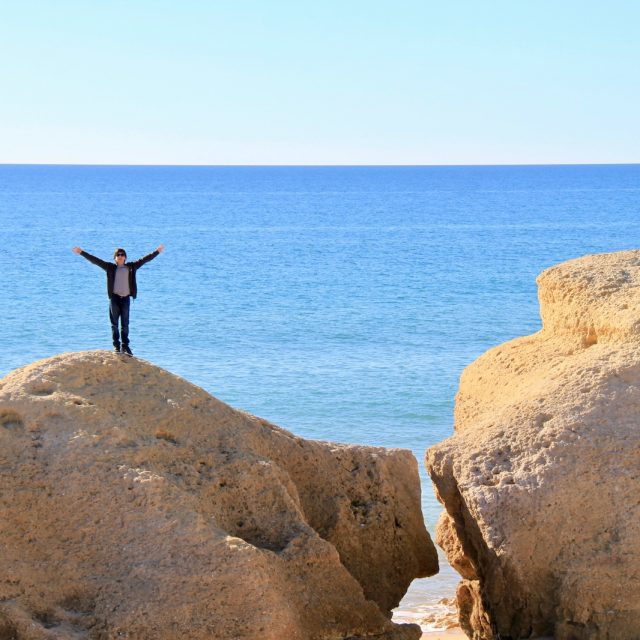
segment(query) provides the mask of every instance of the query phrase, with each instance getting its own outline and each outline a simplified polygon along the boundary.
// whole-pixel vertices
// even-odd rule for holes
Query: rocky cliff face
[[[413,578],[437,572],[436,554],[422,521],[417,463],[408,451],[306,441],[258,418],[230,408],[196,387],[150,364],[103,351],[62,355],[30,365],[9,375],[0,382],[0,639],[7,640],[136,638],[154,640],[218,639],[303,640],[356,637],[413,638],[420,636],[418,627],[392,625],[388,616]]]
[[[468,636],[479,639],[554,635],[558,639],[636,639],[640,637],[640,378],[640,252],[632,251],[573,260],[545,271],[538,280],[543,330],[490,350],[464,371],[456,401],[455,436],[427,451],[427,467],[446,511],[438,526],[438,541],[463,578],[457,593],[461,622]]]

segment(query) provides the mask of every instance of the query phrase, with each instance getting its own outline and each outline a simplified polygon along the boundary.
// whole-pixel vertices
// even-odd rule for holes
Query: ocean
[[[166,251],[138,272],[139,294],[131,309],[131,345],[135,354],[196,383],[223,401],[267,419],[306,438],[412,449],[420,464],[425,522],[432,535],[441,510],[423,467],[424,450],[452,434],[452,410],[459,377],[464,367],[490,347],[540,328],[535,278],[544,268],[586,254],[640,248],[640,165],[397,167],[194,167],[1,165],[0,170],[0,270],[5,300],[0,328],[0,374],[59,352],[111,347],[104,273],[70,251],[76,245],[107,260],[117,245],[125,248],[131,261],[165,243]],[[443,559],[440,576],[414,582],[400,608],[397,619],[420,620],[443,608],[439,601],[453,596],[458,577]]]

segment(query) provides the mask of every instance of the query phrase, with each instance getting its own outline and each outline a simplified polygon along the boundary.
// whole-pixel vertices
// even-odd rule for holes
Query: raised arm
[[[82,256],[90,262],[101,268],[106,270],[111,263],[105,261],[98,258],[76,246],[72,248],[72,251],[77,254]]]
[[[128,264],[135,269],[139,268],[143,265],[156,257],[165,250],[163,243],[157,247],[157,249],[146,256]]]

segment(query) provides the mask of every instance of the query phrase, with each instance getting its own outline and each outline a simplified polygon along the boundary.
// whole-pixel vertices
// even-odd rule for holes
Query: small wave
[[[442,598],[438,602],[420,605],[409,608],[399,608],[394,610],[392,620],[397,623],[408,623],[419,624],[423,632],[428,632],[445,631],[453,628],[458,627],[458,614],[454,598]]]

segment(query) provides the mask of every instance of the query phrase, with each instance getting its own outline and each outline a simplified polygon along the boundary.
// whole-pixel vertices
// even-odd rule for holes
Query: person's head
[[[117,248],[114,252],[114,259],[118,265],[123,265],[126,261],[126,259],[127,255],[125,250],[121,248]]]

